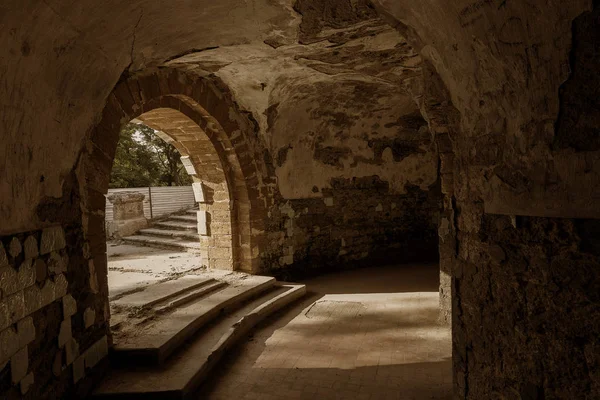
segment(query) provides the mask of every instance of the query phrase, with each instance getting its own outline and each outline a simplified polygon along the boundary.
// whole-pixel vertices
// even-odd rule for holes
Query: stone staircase
[[[210,271],[195,275],[186,275],[177,279],[149,286],[142,291],[131,293],[113,301],[111,323],[113,335],[113,347],[111,351],[111,361],[112,369],[91,395],[93,399],[183,399],[192,396],[224,354],[228,350],[247,335],[254,326],[273,313],[305,295],[306,289],[304,285],[278,283],[274,278],[227,272]]]
[[[197,209],[190,209],[183,214],[170,216],[165,220],[153,223],[153,227],[140,230],[136,235],[124,237],[123,241],[128,244],[147,246],[191,252],[200,252],[200,244],[197,223]]]

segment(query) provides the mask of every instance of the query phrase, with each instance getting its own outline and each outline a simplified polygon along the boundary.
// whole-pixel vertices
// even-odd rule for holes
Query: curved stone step
[[[112,301],[113,305],[127,307],[150,307],[156,304],[162,303],[186,293],[215,282],[213,278],[208,278],[198,275],[194,275],[190,274],[168,281],[153,284],[143,288],[143,290],[129,294]]]
[[[193,231],[197,232],[197,224],[195,223],[188,223],[181,221],[172,221],[166,220],[168,221],[163,221],[155,223],[154,226],[157,227],[161,227],[169,229],[180,230],[186,230]]]
[[[201,245],[199,241],[187,241],[180,239],[172,239],[159,237],[139,235],[123,237],[123,241],[127,243],[146,246],[157,247],[168,249],[174,249],[184,251],[200,252],[201,248]]]
[[[199,240],[199,234],[191,231],[175,230],[163,229],[150,228],[146,229],[143,229],[138,232],[140,235],[153,236],[171,237],[178,238],[182,238],[190,240]]]
[[[157,312],[165,312],[184,305],[207,295],[219,289],[223,288],[227,285],[225,282],[217,281],[213,282],[199,288],[180,294],[171,298],[166,302],[158,307],[157,308]]]
[[[276,281],[273,277],[249,276],[234,286],[229,286],[196,302],[185,304],[170,313],[156,316],[154,320],[142,327],[136,326],[130,329],[113,333],[114,357],[129,363],[135,358],[145,363],[161,363],[187,340],[206,324],[222,314],[237,308],[250,299],[272,288]]]
[[[168,219],[168,221],[183,221],[197,223],[197,218],[196,216],[186,215],[171,215]]]
[[[209,326],[188,342],[186,346],[172,356],[161,367],[141,366],[133,368],[112,370],[91,395],[95,399],[178,399],[184,399],[193,394],[226,352],[234,345],[247,336],[248,332],[267,317],[305,295],[307,288],[303,285],[284,284],[277,287]]]

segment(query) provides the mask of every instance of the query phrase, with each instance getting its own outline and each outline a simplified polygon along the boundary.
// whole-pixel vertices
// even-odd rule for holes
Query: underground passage
[[[598,399],[600,394],[600,2],[593,0],[511,2],[503,0],[368,0],[136,1],[122,2],[7,0],[0,5],[0,396],[5,399]],[[134,180],[129,184],[114,183],[125,147],[146,145],[135,129],[145,129],[175,149],[177,178],[163,182]],[[131,129],[133,142],[121,142],[123,129]]]

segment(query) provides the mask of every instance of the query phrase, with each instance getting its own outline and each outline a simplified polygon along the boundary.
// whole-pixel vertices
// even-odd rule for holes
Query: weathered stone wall
[[[442,207],[438,175],[438,157],[431,133],[417,105],[406,91],[394,85],[385,85],[350,76],[345,78],[324,76],[317,80],[280,80],[269,98],[267,140],[274,160],[280,198],[270,215],[268,240],[270,245],[262,255],[265,267],[277,274],[288,277],[306,273],[316,273],[349,266],[437,259],[437,230],[439,213]]]
[[[457,391],[461,397],[478,399],[491,394],[506,398],[551,399],[574,398],[591,399],[600,396],[600,251],[598,240],[599,223],[597,219],[551,218],[513,215],[505,216],[486,214],[484,204],[463,199],[459,207],[457,226],[459,244],[455,267],[454,325],[454,357]],[[562,179],[577,179],[576,175],[593,173],[593,165],[598,163],[597,146],[599,113],[597,100],[600,93],[598,25],[600,9],[597,5],[593,12],[583,14],[573,22],[573,47],[570,60],[572,73],[560,90],[561,102],[554,133],[547,142],[555,151],[576,151],[590,163],[584,172],[574,167],[569,176],[551,166],[547,171],[546,190],[560,191]],[[563,203],[553,215],[571,216],[577,206]],[[585,187],[574,187],[581,200],[592,201]],[[513,170],[510,176],[531,188],[535,185],[524,175],[517,178]],[[489,162],[489,157],[473,158],[465,157],[466,162]],[[573,152],[570,160],[576,160],[577,155]]]
[[[511,2],[503,0],[377,0],[373,2],[409,40],[415,50],[410,52],[398,34],[378,20],[369,2],[316,2],[254,1],[240,5],[238,1],[130,1],[124,8],[91,0],[45,2],[26,0],[6,2],[0,6],[0,41],[1,111],[0,136],[0,233],[5,248],[13,237],[59,225],[64,227],[69,258],[68,291],[78,303],[78,313],[70,318],[81,353],[106,335],[104,307],[106,282],[103,222],[103,181],[110,169],[110,155],[85,141],[90,136],[109,141],[115,139],[93,130],[103,117],[117,127],[124,115],[141,115],[142,109],[102,116],[116,84],[143,69],[181,60],[181,54],[190,54],[188,69],[232,89],[230,95],[219,89],[202,92],[230,138],[242,165],[256,165],[244,175],[248,190],[247,214],[258,210],[240,237],[240,246],[255,262],[250,269],[285,265],[290,257],[301,266],[323,238],[308,227],[310,220],[328,221],[330,256],[341,260],[342,242],[333,228],[346,212],[326,204],[344,204],[351,213],[357,209],[376,235],[380,216],[411,191],[400,193],[387,175],[396,161],[388,165],[356,164],[381,171],[358,174],[345,148],[368,159],[364,140],[353,134],[352,145],[338,146],[331,137],[306,153],[296,146],[286,158],[286,163],[314,156],[329,163],[314,168],[324,170],[315,193],[306,182],[296,188],[303,196],[293,196],[293,185],[277,194],[277,180],[287,180],[286,171],[295,172],[291,164],[277,165],[283,143],[276,143],[277,135],[267,135],[274,86],[280,77],[311,83],[330,77],[336,84],[349,78],[378,84],[378,92],[391,84],[414,95],[440,152],[441,189],[445,196],[440,228],[443,288],[452,283],[455,387],[457,398],[598,398],[597,313],[598,252],[594,241],[600,168],[597,144],[597,27],[597,14],[588,14],[597,0]],[[73,392],[69,368],[52,381],[44,354],[53,354],[63,319],[61,299],[32,314],[37,336],[44,325],[46,339],[27,344],[34,381],[28,392],[33,399],[41,388],[57,388],[56,395]],[[378,204],[344,183],[375,176],[389,184],[390,192],[377,190]],[[420,92],[415,81],[423,57],[446,91]],[[21,384],[11,385],[10,361],[2,371],[2,392],[17,397]],[[96,311],[96,323],[85,334],[77,330],[88,306]],[[443,109],[459,114],[459,121],[442,121]],[[160,90],[183,83],[175,79],[159,82]],[[275,244],[264,260],[262,245]],[[395,235],[394,228],[384,224],[384,234]],[[143,82],[152,94],[157,82]],[[78,188],[89,190],[80,203]],[[238,132],[233,120],[241,121],[245,128]],[[208,130],[206,117],[195,121]],[[141,90],[133,88],[131,96],[140,96]],[[240,107],[229,107],[233,96]],[[339,235],[351,238],[351,229]],[[434,119],[431,110],[441,111]]]
[[[80,226],[68,225],[64,227],[58,225],[43,230],[1,237],[0,242],[0,392],[5,399],[54,399],[61,395],[75,398],[84,394],[94,379],[88,379],[102,370],[108,350],[108,332],[106,298],[100,294],[93,264],[84,253],[85,244],[82,239]]]
[[[522,399],[597,398],[599,394],[598,338],[600,334],[598,287],[600,281],[596,219],[571,219],[575,216],[593,215],[598,159],[595,146],[596,106],[578,103],[596,104],[597,88],[594,40],[598,30],[591,27],[598,18],[583,12],[590,2],[537,4],[485,1],[444,3],[432,0],[421,2],[379,2],[402,23],[398,25],[414,42],[417,50],[430,62],[443,84],[437,94],[426,93],[426,98],[445,98],[461,116],[458,125],[449,120],[446,128],[453,153],[453,183],[440,226],[447,238],[441,248],[442,270],[448,270],[452,296],[453,355],[456,397],[471,399],[491,398]],[[449,16],[442,23],[440,12]]]
[[[460,250],[454,270],[456,281],[454,301],[454,358],[458,397],[476,399],[494,396],[499,398],[546,399],[596,398],[600,392],[599,372],[600,368],[600,248],[598,240],[600,225],[597,220],[578,220],[532,217],[518,217],[482,215],[480,232],[465,233],[467,214],[458,218]]]
[[[417,187],[407,188],[407,194],[396,194],[391,191],[389,183],[381,180],[378,176],[332,180],[332,188],[323,189],[323,198],[294,199],[283,201],[276,210],[271,211],[269,245],[263,255],[264,263],[272,273],[285,279],[292,279],[302,276],[357,266],[373,266],[379,264],[392,264],[413,261],[436,261],[438,253],[437,225],[440,208],[439,189],[434,186],[430,191],[422,191]]]

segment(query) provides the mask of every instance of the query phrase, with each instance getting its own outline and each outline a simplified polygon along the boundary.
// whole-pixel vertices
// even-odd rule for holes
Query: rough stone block
[[[75,299],[69,294],[67,294],[67,295],[63,297],[63,318],[67,319],[68,318],[77,313],[77,303]]]
[[[55,284],[52,280],[48,279],[45,284],[42,288],[40,292],[40,308],[48,305],[52,303],[55,299]]]
[[[2,300],[1,302],[0,300],[0,330],[2,330],[6,328],[11,325],[11,321],[9,309],[6,300]]]
[[[205,194],[204,187],[202,183],[197,182],[192,184],[192,186],[195,198],[195,201],[199,203],[204,203],[205,201]]]
[[[35,328],[32,317],[27,317],[17,322],[17,331],[19,339],[19,343],[20,347],[24,347],[30,343],[35,340],[36,334]]]
[[[9,295],[19,290],[18,279],[18,274],[16,270],[10,266],[7,266],[0,268],[0,289],[3,296]]]
[[[90,290],[94,293],[98,293],[99,289],[98,281],[94,263],[93,260],[89,260],[88,267],[89,265],[90,285]]]
[[[19,238],[13,237],[9,245],[9,254],[14,258],[18,256],[21,252],[22,250],[22,245],[18,239]]]
[[[11,324],[21,319],[26,315],[25,313],[24,292],[20,291],[6,298],[6,304],[8,308],[11,321]]]
[[[48,228],[43,230],[42,233],[40,248],[40,253],[42,255],[51,253],[53,251],[63,249],[66,245],[64,230],[59,225],[54,227]]]
[[[219,235],[215,237],[211,237],[208,246],[215,247],[228,247],[232,246],[232,235]]]
[[[25,315],[30,315],[41,308],[42,300],[41,290],[37,286],[33,286],[28,288],[24,290]]]
[[[144,215],[144,207],[143,202],[145,195],[138,192],[121,192],[112,194],[108,198],[113,205],[113,222],[111,226],[112,235],[119,237],[125,237],[133,234],[143,228],[147,227],[148,223]]]
[[[39,254],[38,244],[36,239],[34,236],[30,236],[25,240],[24,245],[25,259],[32,259],[38,256]]]
[[[200,235],[207,236],[209,233],[209,217],[207,212],[205,211],[198,211],[197,214],[197,226],[198,232]]]
[[[214,222],[214,219],[210,224],[210,229],[209,233],[213,235],[220,235],[222,234],[231,235],[231,223]]]
[[[34,376],[33,372],[27,375],[22,379],[20,383],[20,387],[22,395],[25,395],[29,390],[29,389],[34,382]]]
[[[35,284],[36,280],[36,272],[31,259],[27,259],[27,260],[23,262],[19,268],[18,273],[18,290],[22,290]]]
[[[58,339],[58,344],[61,348],[67,344],[72,338],[72,329],[71,318],[69,317],[61,323]]]
[[[68,290],[68,282],[64,274],[61,274],[56,276],[54,281],[55,283],[55,299],[57,299],[66,295]]]
[[[209,258],[228,259],[232,259],[233,257],[231,248],[208,248]]]
[[[85,329],[89,328],[90,326],[94,325],[95,321],[96,315],[95,311],[91,308],[88,307],[85,311],[84,314],[84,323]]]
[[[62,256],[57,252],[52,252],[48,259],[48,269],[51,273],[58,274],[62,273],[67,271],[68,260],[68,256]]]
[[[232,270],[233,268],[233,260],[231,259],[213,259],[215,260],[211,260],[211,264],[210,264],[212,268],[227,270]]]
[[[197,173],[193,164],[189,156],[182,156],[181,159],[181,161],[186,171],[189,175],[196,175]]]
[[[2,365],[12,357],[19,349],[19,344],[18,335],[16,331],[11,327],[10,327],[0,332],[0,365]]]
[[[2,243],[0,241],[0,268],[8,265],[8,258],[6,252]]]
[[[85,368],[92,368],[100,361],[108,355],[108,343],[107,338],[108,337],[104,336],[90,347],[89,349],[85,351]]]
[[[27,374],[29,363],[28,349],[29,348],[25,347],[20,350],[11,357],[11,375],[13,384],[19,383]]]

